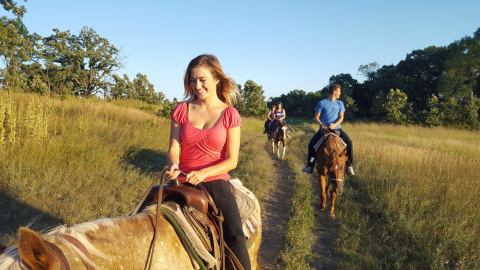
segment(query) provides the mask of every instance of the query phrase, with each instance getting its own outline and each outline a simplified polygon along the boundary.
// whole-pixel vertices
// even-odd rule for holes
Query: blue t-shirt
[[[322,100],[318,102],[315,108],[315,112],[319,112],[320,114],[320,119],[322,123],[328,127],[331,124],[336,122],[339,118],[339,116],[340,112],[344,112],[345,108],[343,102],[339,100],[332,101],[332,100],[327,98]],[[339,125],[334,129],[338,129],[341,128],[341,125]]]

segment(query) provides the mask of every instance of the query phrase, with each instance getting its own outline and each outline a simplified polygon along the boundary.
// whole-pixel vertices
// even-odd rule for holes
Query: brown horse
[[[321,193],[321,202],[320,207],[322,210],[326,208],[327,191],[330,191],[331,201],[330,216],[335,218],[335,204],[337,195],[341,194],[343,190],[345,171],[345,167],[347,159],[345,143],[332,131],[327,131],[325,140],[323,142],[316,152],[316,166],[319,178]]]
[[[153,223],[155,219],[156,205],[151,205],[137,215],[113,218],[105,218],[73,226],[69,228],[65,226],[58,227],[45,234],[39,234],[27,228],[20,228],[18,246],[7,248],[0,256],[0,269],[18,270],[23,269],[38,270],[91,269],[127,269],[131,270],[140,269],[145,269],[146,261],[154,231]],[[171,224],[163,217],[158,225],[158,235],[153,256],[151,269],[194,269],[192,262],[180,239]],[[257,260],[257,254],[260,243],[261,231],[259,230],[256,235],[250,236],[248,249],[253,269],[258,269]]]

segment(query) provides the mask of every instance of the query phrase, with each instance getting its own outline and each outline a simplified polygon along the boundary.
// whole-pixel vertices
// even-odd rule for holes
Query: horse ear
[[[324,154],[324,156],[328,157],[329,155],[329,153],[327,149],[325,148],[323,148]]]
[[[22,226],[19,230],[19,238],[18,249],[20,257],[24,263],[28,265],[32,270],[51,269],[53,264],[55,263],[55,257],[53,253],[49,250],[45,243],[36,232]]]

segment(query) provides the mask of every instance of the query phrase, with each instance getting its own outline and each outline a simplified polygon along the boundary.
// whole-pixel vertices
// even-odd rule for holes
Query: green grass
[[[343,125],[354,142],[357,175],[347,181],[345,193],[340,197],[337,207],[337,218],[340,228],[337,250],[341,258],[338,262],[338,269],[480,269],[480,209],[477,205],[480,191],[480,132],[442,128],[356,123]],[[49,98],[32,95],[0,92],[0,210],[0,242],[10,245],[14,243],[18,227],[34,221],[33,228],[38,229],[61,223],[74,224],[104,216],[126,215],[133,209],[150,182],[149,172],[161,169],[165,164],[170,120],[156,117],[140,104],[110,103],[94,99],[60,98]],[[307,145],[316,125],[291,121],[297,131],[289,144],[286,164],[294,181],[292,203],[285,244],[281,258],[284,269],[308,269],[308,260],[314,253],[312,232],[314,220],[313,197],[310,177],[299,173],[304,163]],[[267,196],[268,184],[272,177],[272,162],[265,148],[265,138],[261,133],[263,121],[245,118],[242,129],[242,140],[239,167],[231,174],[238,177],[262,199]]]
[[[357,176],[349,180],[349,185],[339,204],[339,218],[342,224],[338,249],[345,259],[338,267],[347,269],[476,269],[480,267],[480,209],[476,204],[480,190],[480,136],[479,132],[460,131],[443,128],[430,128],[368,124],[345,125],[355,144],[355,154],[357,162]]]
[[[312,253],[311,248],[314,242],[313,231],[315,219],[314,212],[314,201],[310,175],[307,175],[302,172],[305,156],[305,143],[307,136],[304,131],[298,129],[297,125],[297,130],[292,138],[288,143],[287,163],[289,172],[294,184],[292,199],[292,207],[290,211],[290,215],[287,226],[285,245],[281,253],[282,269],[289,269],[293,270],[304,269],[310,269],[309,262]]]
[[[137,102],[125,101],[118,106],[118,102],[105,102],[94,99],[58,98],[51,98],[15,93],[8,94],[3,92],[0,96],[0,104],[10,104],[14,108],[16,126],[12,129],[8,129],[0,145],[0,210],[0,242],[10,245],[15,242],[17,227],[27,225],[34,220],[33,228],[38,229],[65,223],[70,225],[106,216],[127,215],[133,210],[151,181],[149,175],[150,171],[157,171],[165,166],[170,125],[168,119],[160,118],[141,109],[142,105]],[[264,144],[256,134],[261,134],[262,121],[245,118],[242,131],[242,150],[238,169],[232,173],[245,182],[245,184],[261,197],[265,192],[264,179],[270,178],[270,171],[262,164],[270,161],[267,154],[258,151]],[[8,134],[15,134],[16,141],[10,143]],[[254,155],[261,163],[257,163],[246,157]],[[37,135],[46,131],[46,135],[40,139]],[[37,125],[39,121],[45,125]]]

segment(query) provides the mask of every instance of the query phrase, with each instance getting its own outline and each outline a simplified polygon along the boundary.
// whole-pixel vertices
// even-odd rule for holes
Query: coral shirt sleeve
[[[182,125],[187,122],[188,117],[187,104],[186,102],[182,102],[178,104],[172,112],[171,116],[171,120],[172,120]]]
[[[241,127],[241,123],[242,124],[240,115],[237,110],[233,107],[229,107],[225,112],[225,116],[223,118],[223,124],[225,128]]]

